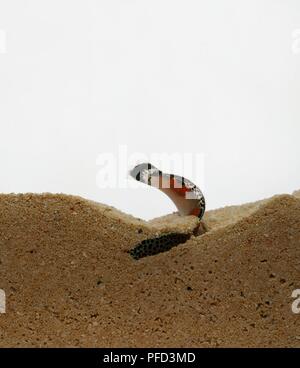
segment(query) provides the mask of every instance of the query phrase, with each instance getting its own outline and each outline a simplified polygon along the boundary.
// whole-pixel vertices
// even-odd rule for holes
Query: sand
[[[193,216],[183,217],[173,214],[147,222],[122,213],[116,209],[74,196],[46,194],[0,195],[0,288],[6,292],[6,314],[0,314],[0,347],[30,347],[222,347],[300,347],[300,315],[292,312],[292,291],[300,288],[300,191],[290,195],[280,195],[255,203],[209,211],[205,215],[199,235],[167,252],[136,261],[126,252],[142,240],[169,231],[190,232],[198,222]]]

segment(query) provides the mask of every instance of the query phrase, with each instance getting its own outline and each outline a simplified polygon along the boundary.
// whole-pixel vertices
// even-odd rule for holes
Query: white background
[[[173,211],[174,207],[167,197],[153,188],[98,188],[97,178],[100,168],[96,161],[100,154],[112,152],[116,158],[120,145],[127,145],[129,156],[136,152],[150,155],[154,153],[197,153],[204,156],[204,167],[200,180],[195,171],[185,167],[179,173],[202,186],[209,208],[255,200],[300,188],[300,51],[295,45],[295,30],[300,29],[300,0],[186,0],[108,0],[0,0],[0,28],[6,35],[5,51],[0,54],[0,192],[60,192],[76,194],[114,206],[128,213],[147,219]],[[116,169],[112,168],[113,175],[120,175]],[[159,167],[167,170],[168,162]]]

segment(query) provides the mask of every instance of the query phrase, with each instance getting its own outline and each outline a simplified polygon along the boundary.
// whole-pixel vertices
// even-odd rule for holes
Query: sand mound
[[[296,191],[292,194],[295,196],[299,198],[300,198],[300,190]]]
[[[148,222],[123,214],[115,209],[76,197],[63,195],[27,195],[0,195],[0,288],[6,292],[6,314],[0,314],[0,346],[70,346],[149,347],[266,346],[300,346],[300,315],[291,313],[292,291],[300,287],[300,199],[295,196],[285,195],[277,196],[265,201],[207,212],[203,221],[207,232],[200,236],[192,236],[188,242],[163,253],[135,261],[126,252],[143,239],[165,231],[175,230],[181,232],[191,231],[198,220],[193,217],[181,218],[175,214]]]

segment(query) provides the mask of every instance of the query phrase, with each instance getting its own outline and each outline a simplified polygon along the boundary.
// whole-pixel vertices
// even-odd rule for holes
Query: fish
[[[183,216],[196,215],[200,221],[205,213],[206,205],[205,199],[201,189],[189,180],[181,176],[165,173],[160,170],[150,163],[142,163],[135,166],[129,173],[131,177],[137,181],[158,189],[169,197],[175,205],[178,211],[179,215]],[[193,234],[191,233],[176,233],[165,233],[153,238],[144,240],[128,252],[136,260],[148,256],[153,255],[170,250],[173,247],[186,242]]]

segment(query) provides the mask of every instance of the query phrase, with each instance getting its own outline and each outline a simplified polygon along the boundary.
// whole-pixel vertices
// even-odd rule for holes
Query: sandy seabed
[[[300,347],[300,315],[292,312],[292,292],[300,287],[300,191],[290,195],[279,195],[259,202],[208,211],[203,218],[203,226],[207,231],[168,251],[136,261],[130,257],[127,251],[144,239],[169,231],[191,232],[197,220],[194,216],[183,217],[173,214],[147,222],[122,213],[116,209],[77,197],[65,195],[43,194],[0,195],[0,288],[6,293],[6,314],[0,314],[0,347],[24,346],[29,347],[69,347],[73,346],[88,347]]]

